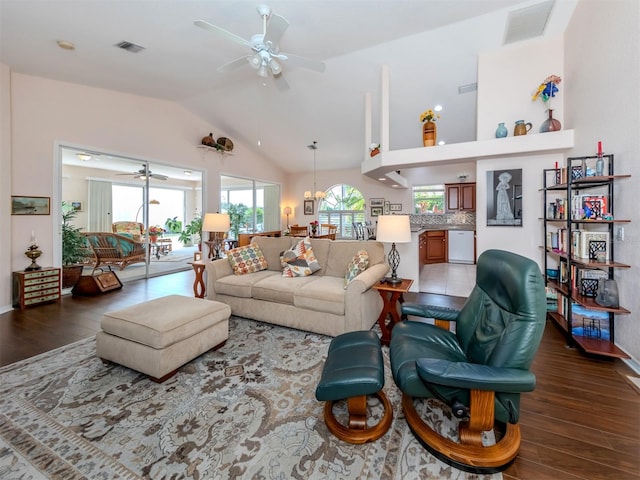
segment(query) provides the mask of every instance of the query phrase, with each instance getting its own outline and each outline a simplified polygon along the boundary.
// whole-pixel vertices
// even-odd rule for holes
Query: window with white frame
[[[355,234],[353,226],[354,223],[363,223],[365,220],[365,199],[359,190],[349,185],[344,184],[334,186],[327,190],[325,198],[320,201],[318,207],[318,219],[319,223],[337,225],[337,238],[355,238]]]
[[[414,213],[419,214],[442,214],[445,210],[445,188],[443,184],[433,185],[413,186],[413,197]]]

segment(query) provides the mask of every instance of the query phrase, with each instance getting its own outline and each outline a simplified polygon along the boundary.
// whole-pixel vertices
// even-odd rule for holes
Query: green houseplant
[[[73,287],[82,273],[84,260],[89,256],[91,256],[86,238],[81,234],[81,228],[74,226],[71,221],[76,218],[77,212],[73,206],[67,202],[62,202],[62,278],[63,288]]]
[[[179,237],[178,240],[186,245],[193,243],[196,243],[200,244],[202,233],[203,218],[199,214],[192,219],[190,223],[186,224]],[[193,241],[197,238],[196,242]]]

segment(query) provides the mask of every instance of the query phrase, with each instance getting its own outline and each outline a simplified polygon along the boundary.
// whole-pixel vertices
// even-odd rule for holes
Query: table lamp
[[[287,229],[288,231],[289,227],[289,215],[292,214],[292,208],[289,206],[285,206],[283,210],[283,213],[286,215],[287,219],[286,223]]]
[[[214,213],[206,213],[203,221],[202,232],[209,232],[209,243],[211,244],[210,248],[209,257],[213,256],[213,259],[221,258],[220,251],[222,242],[230,229],[230,217],[228,214]]]
[[[411,243],[411,235],[410,220],[408,215],[383,215],[378,217],[376,235],[376,240],[385,243],[391,243],[391,249],[388,256],[388,262],[392,270],[392,275],[384,280],[391,285],[397,285],[401,283],[402,279],[397,277],[397,271],[400,261],[400,256],[396,248],[396,243]]]

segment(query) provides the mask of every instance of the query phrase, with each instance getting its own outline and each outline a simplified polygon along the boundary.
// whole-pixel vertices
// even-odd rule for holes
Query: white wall
[[[640,42],[640,2],[633,0],[604,1],[600,0],[580,0],[566,33],[565,52],[565,73],[566,121],[576,130],[576,145],[569,155],[576,156],[594,154],[598,140],[603,142],[604,151],[615,155],[616,173],[632,174],[632,178],[615,183],[615,217],[633,220],[625,226],[625,237],[623,242],[614,241],[616,261],[631,265],[631,269],[617,269],[615,275],[618,283],[621,305],[630,310],[632,314],[615,316],[615,343],[634,358],[634,368],[640,372],[640,297],[638,293],[640,285],[640,218],[638,214],[638,180],[640,176]]]
[[[59,235],[58,215],[59,195],[57,173],[54,169],[57,143],[79,145],[99,151],[205,171],[205,203],[207,211],[216,211],[219,206],[219,172],[282,183],[285,176],[280,169],[258,157],[236,142],[233,156],[224,156],[196,148],[202,137],[215,128],[175,103],[14,73],[9,74],[3,69],[2,99],[9,96],[12,108],[10,117],[3,112],[2,136],[11,131],[11,146],[10,161],[6,161],[3,147],[3,163],[9,164],[11,173],[11,194],[18,195],[51,196],[52,200],[52,216],[15,216],[10,219],[10,258],[0,266],[0,277],[6,282],[12,271],[24,268],[27,261],[24,252],[32,230],[36,231],[43,256],[38,260],[41,265],[53,265],[53,235]],[[1,305],[8,305],[10,288],[5,288]]]
[[[10,69],[0,62],[0,169],[1,173],[0,178],[0,246],[0,266],[8,266],[11,258],[11,224],[10,207],[11,185],[11,132]],[[11,293],[11,276],[9,268],[0,267],[0,313],[9,309]]]

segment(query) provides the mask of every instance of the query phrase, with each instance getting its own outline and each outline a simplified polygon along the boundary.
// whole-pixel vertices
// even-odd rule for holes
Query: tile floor
[[[419,291],[424,292],[463,297],[468,297],[472,290],[475,284],[476,265],[457,264],[447,263],[440,263],[438,264],[429,264],[424,266],[420,274]]]

